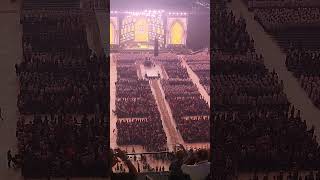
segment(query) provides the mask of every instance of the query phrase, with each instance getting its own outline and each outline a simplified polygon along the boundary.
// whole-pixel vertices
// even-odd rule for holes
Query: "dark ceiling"
[[[155,9],[174,10],[187,10],[191,9],[193,0],[110,0],[110,4],[111,10],[120,9],[136,10],[147,9]]]

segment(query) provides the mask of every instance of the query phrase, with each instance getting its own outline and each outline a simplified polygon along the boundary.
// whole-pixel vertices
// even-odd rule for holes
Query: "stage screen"
[[[137,42],[148,42],[149,40],[149,36],[148,31],[149,33],[149,27],[148,22],[146,17],[140,16],[141,17],[137,17],[135,22],[134,23],[134,41]]]
[[[157,38],[159,43],[159,47],[164,47],[164,25],[161,11],[153,12],[155,11],[144,11],[142,12],[133,12],[126,16],[122,19],[121,30],[120,43],[124,48],[129,49],[153,49],[155,39]]]
[[[167,41],[167,45],[186,45],[187,31],[187,18],[185,17],[168,17],[167,20],[167,32],[166,36]]]
[[[110,17],[110,44],[114,45],[118,45],[119,43],[119,29],[118,18],[116,17]]]

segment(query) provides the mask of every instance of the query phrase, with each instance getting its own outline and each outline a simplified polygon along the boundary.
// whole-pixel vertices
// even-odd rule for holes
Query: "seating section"
[[[152,93],[151,88],[147,80],[138,79],[137,70],[135,63],[137,59],[132,56],[122,53],[117,61],[117,71],[116,94],[116,108],[115,115],[117,116],[118,120],[116,125],[118,130],[117,139],[117,145],[142,145],[146,151],[162,151],[167,149],[166,145],[167,139],[163,129],[160,114],[154,97]]]
[[[319,77],[320,79],[320,74],[319,70],[320,66],[319,60],[320,58],[320,51],[318,50],[313,50],[315,51],[293,47],[288,51],[286,59],[286,65],[289,71],[291,71],[295,76],[298,80],[301,86],[306,92],[309,97],[316,107],[320,108],[320,89],[319,85],[320,82]]]
[[[248,35],[244,26],[234,26],[234,32],[241,32],[232,37],[232,33],[228,36],[218,36],[223,31],[218,28],[231,26],[237,22],[231,11],[227,17],[226,11],[223,7],[219,7],[213,17],[217,19],[221,22],[220,26],[213,26],[213,37],[221,37],[221,41],[212,42],[216,48],[211,63],[211,68],[216,70],[211,72],[211,84],[215,84],[211,96],[214,100],[212,106],[214,123],[211,127],[212,137],[214,150],[222,157],[212,157],[222,166],[221,170],[233,177],[235,171],[277,171],[290,168],[293,162],[303,169],[314,169],[319,166],[318,164],[320,156],[316,139],[313,128],[308,129],[304,120],[300,116],[300,111],[293,106],[288,100],[283,90],[283,82],[280,81],[277,74],[273,71],[269,71],[264,65],[264,61],[263,57],[257,54],[252,45],[253,41],[244,41],[244,45],[238,47],[238,41],[230,41]],[[222,47],[221,42],[229,43],[228,49]],[[241,21],[243,25],[246,22]],[[242,31],[238,31],[239,27]]]
[[[190,67],[195,74],[199,77],[199,81],[202,86],[203,84],[203,86],[208,94],[210,94],[210,58],[209,54],[199,53],[198,54],[189,56],[187,58],[187,62]]]
[[[81,14],[74,11],[57,10],[44,12],[32,12],[24,15],[21,21],[23,28],[23,54],[24,58],[21,63],[16,65],[16,71],[20,84],[17,106],[22,116],[17,123],[18,152],[21,157],[22,176],[29,178],[87,176],[94,177],[98,176],[103,177],[108,176],[109,130],[109,114],[108,110],[109,88],[108,77],[109,67],[106,56],[98,57],[96,53],[89,49],[87,43],[85,25]]]
[[[254,49],[253,45],[254,41],[253,40],[246,31],[246,21],[242,18],[236,19],[234,15],[223,6],[222,7],[218,5],[213,7],[213,11],[211,17],[213,17],[211,20],[211,27],[213,32],[211,34],[211,48],[214,50],[220,50],[225,52],[234,53],[246,53],[248,49],[252,50]]]
[[[285,7],[289,8],[306,7],[320,7],[320,2],[316,0],[244,0],[248,5],[248,9],[250,10],[262,8],[278,8]]]
[[[189,77],[187,70],[182,66],[180,61],[174,56],[167,55],[170,57],[159,57],[157,60],[163,64],[165,70],[169,77],[169,80],[161,80],[161,84],[165,95],[165,98],[169,105],[172,112],[172,114],[177,126],[177,128],[185,142],[189,143],[202,142],[209,142],[209,124],[210,120],[209,115],[210,113],[208,104],[206,102],[200,94],[196,86]]]
[[[36,0],[24,0],[23,3],[23,9],[27,10],[28,9],[32,10],[35,9],[40,9],[44,8],[49,9],[60,9],[71,8],[69,9],[76,8],[80,8],[80,0],[40,0],[42,1]]]
[[[291,45],[303,47],[310,49],[318,49],[320,45],[320,28],[319,24],[320,20],[320,2],[318,2],[319,6],[309,6],[297,5],[297,7],[291,7],[287,5],[283,5],[282,7],[267,7],[256,9],[254,11],[254,16],[257,21],[264,27],[265,31],[271,34],[276,39],[285,52]]]

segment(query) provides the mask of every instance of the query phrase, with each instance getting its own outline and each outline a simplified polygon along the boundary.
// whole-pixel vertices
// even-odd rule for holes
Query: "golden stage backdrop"
[[[176,21],[175,21],[170,30],[171,34],[171,44],[175,44],[173,45],[179,44],[183,44],[184,29],[180,22]]]
[[[167,41],[167,45],[184,45],[186,44],[187,32],[187,18],[185,17],[168,17],[167,20],[167,35],[166,33]]]
[[[134,36],[135,42],[148,42],[149,40],[148,34],[149,30],[149,25],[146,17],[138,17],[138,18],[135,23],[134,26],[135,27],[134,31],[135,35]]]
[[[115,28],[113,23],[112,23],[110,23],[110,44],[115,44],[115,35],[114,37],[115,33],[114,30],[115,32]]]

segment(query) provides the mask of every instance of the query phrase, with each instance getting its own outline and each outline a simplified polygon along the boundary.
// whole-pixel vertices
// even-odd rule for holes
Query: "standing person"
[[[8,150],[7,153],[7,155],[8,167],[11,168],[11,163],[13,158],[12,157],[11,150]]]
[[[180,180],[189,179],[188,175],[182,172],[181,167],[182,166],[184,161],[183,160],[185,154],[186,153],[181,150],[180,150],[176,152],[175,160],[170,164],[169,169],[170,173],[169,176],[169,180],[179,179]]]
[[[17,75],[19,74],[19,70],[17,62],[15,65],[15,71]]]
[[[181,167],[181,169],[184,173],[189,175],[192,180],[204,180],[209,175],[210,169],[210,162],[208,161],[209,157],[207,150],[201,149],[194,154],[195,153],[193,153],[186,158],[188,159],[186,159]]]
[[[112,167],[117,164],[118,164],[119,161],[118,158],[121,159],[124,164],[128,167],[129,171],[128,173],[125,173],[121,170],[122,173],[112,173],[111,175],[111,179],[114,180],[124,180],[128,179],[129,180],[133,180],[137,179],[137,176],[138,172],[135,167],[129,159],[125,152],[120,150],[121,149],[116,149],[114,154],[112,151],[112,157],[113,161],[112,163]],[[120,169],[122,169],[122,164],[120,164]]]
[[[2,111],[0,106],[0,119],[4,120],[2,116]]]

